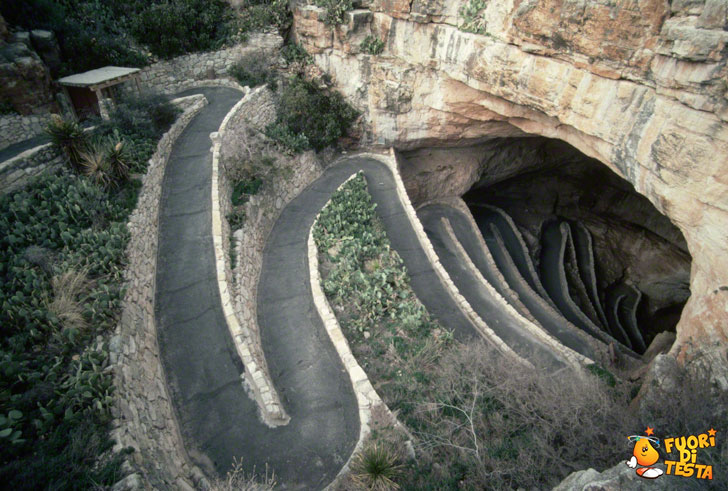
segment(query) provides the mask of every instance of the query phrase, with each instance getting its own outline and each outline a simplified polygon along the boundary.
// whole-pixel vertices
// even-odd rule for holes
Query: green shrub
[[[281,32],[290,27],[292,19],[292,15],[289,9],[287,0],[248,0],[241,5],[240,14],[240,28],[245,31],[259,31],[264,30],[269,27],[275,27]]]
[[[363,40],[360,45],[360,49],[364,52],[373,55],[377,55],[382,53],[384,49],[384,42],[375,36],[368,35]]]
[[[329,26],[333,26],[341,24],[345,21],[345,16],[346,12],[353,9],[353,4],[352,0],[315,0],[316,5],[325,9],[324,23]]]
[[[311,148],[310,142],[304,133],[293,133],[286,125],[278,123],[270,123],[265,129],[265,134],[279,144],[285,152],[291,155],[304,151]]]
[[[173,0],[169,2],[154,4],[139,14],[132,27],[132,31],[137,40],[147,45],[152,53],[161,58],[169,58],[191,52],[215,49],[222,45],[230,33],[228,24],[231,20],[231,12],[228,5],[221,0]]]
[[[49,0],[25,0],[21,2],[0,2],[0,11],[9,24],[21,26],[27,29],[46,29],[54,32],[58,40],[63,62],[60,72],[51,74],[55,77],[84,71],[107,65],[126,66],[142,66],[148,63],[147,57],[130,46],[125,34],[124,26],[129,15],[133,15],[127,2],[72,0],[55,1]]]
[[[270,67],[270,54],[265,52],[260,51],[247,54],[229,68],[228,73],[236,79],[242,86],[256,87],[268,83],[271,85],[276,85],[275,74]]]
[[[4,99],[0,99],[0,115],[4,115],[17,114],[17,112],[14,108],[13,104],[8,100],[3,98]]]
[[[81,153],[85,150],[88,143],[88,138],[85,132],[76,121],[63,118],[57,114],[53,114],[45,130],[54,145],[61,150],[66,157],[71,168],[78,172],[81,168]]]
[[[229,224],[231,231],[235,231],[242,228],[244,224],[246,217],[244,209],[236,209],[227,215],[226,218]]]
[[[486,31],[486,25],[484,11],[487,6],[486,0],[469,0],[466,4],[462,6],[459,13],[462,18],[462,22],[459,27],[461,30],[478,34],[484,34]]]
[[[180,113],[180,109],[171,104],[166,97],[160,94],[146,92],[141,94],[133,93],[126,93],[110,112],[109,123],[105,123],[106,128],[116,128],[125,136],[136,136],[158,140],[164,132],[168,130]]]
[[[287,63],[300,63],[306,65],[312,63],[312,56],[307,53],[302,44],[298,43],[289,43],[284,45],[281,51],[283,57]]]
[[[272,133],[278,136],[277,140],[294,138],[303,140],[296,135],[305,135],[310,147],[318,151],[334,143],[341,137],[345,135],[348,129],[358,115],[357,111],[347,104],[343,97],[337,93],[327,93],[319,89],[312,83],[299,78],[295,78],[283,89],[277,108],[277,120],[275,126],[266,130],[270,137]]]
[[[253,177],[253,178],[241,180],[233,183],[233,190],[231,200],[233,206],[239,206],[245,203],[251,195],[255,195],[259,190],[263,182],[259,177]]]
[[[87,348],[101,335],[116,325],[121,305],[124,253],[129,236],[125,225],[128,215],[135,205],[138,187],[125,186],[113,193],[98,186],[86,177],[65,173],[60,175],[44,175],[24,188],[0,197],[0,376],[0,430],[0,436],[10,427],[9,440],[0,442],[0,482],[9,489],[81,489],[111,486],[120,476],[121,456],[107,453],[114,443],[108,438],[113,386],[107,351]]]

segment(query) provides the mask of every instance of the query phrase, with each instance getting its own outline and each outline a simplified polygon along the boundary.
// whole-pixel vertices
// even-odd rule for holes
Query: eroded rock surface
[[[633,2],[569,2],[550,0],[491,2],[471,19],[460,14],[467,1],[410,0],[372,0],[348,15],[347,23],[332,31],[322,23],[323,9],[297,1],[294,10],[294,32],[321,68],[330,73],[338,88],[364,112],[370,126],[369,140],[375,144],[391,144],[401,149],[475,144],[489,138],[537,135],[564,140],[629,181],[682,231],[693,259],[690,276],[690,296],[677,329],[677,341],[670,353],[683,361],[701,354],[710,361],[716,377],[728,387],[728,322],[728,271],[728,171],[728,91],[725,47],[728,40],[725,2],[710,0],[703,2],[644,0]],[[361,52],[360,42],[368,34],[385,42],[384,53],[374,56]],[[464,32],[462,26],[480,33]]]

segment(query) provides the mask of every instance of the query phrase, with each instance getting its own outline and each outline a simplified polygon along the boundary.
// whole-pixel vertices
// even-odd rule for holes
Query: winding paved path
[[[424,206],[418,210],[418,216],[441,262],[461,294],[466,298],[474,310],[497,335],[520,356],[529,361],[540,361],[539,365],[547,366],[550,371],[556,371],[565,367],[566,363],[561,356],[540,342],[521,326],[522,320],[516,319],[513,314],[505,309],[502,301],[494,296],[495,289],[489,291],[467,266],[465,260],[456,253],[457,248],[453,243],[442,222],[442,217],[449,220],[456,234],[456,238],[460,243],[466,242],[470,247],[476,238],[467,233],[470,228],[463,229],[459,219],[460,212],[450,207],[439,204]]]
[[[594,342],[572,325],[536,292],[523,277],[513,258],[517,253],[506,248],[498,230],[490,221],[485,221],[481,229],[485,244],[492,256],[496,266],[506,282],[508,288],[500,287],[499,293],[508,299],[510,289],[539,325],[566,346],[591,359],[595,359]],[[475,235],[479,232],[474,229],[462,212],[451,207],[438,205],[437,209],[439,213],[448,218],[458,239],[476,267],[487,281],[499,283],[498,274],[493,271],[482,249],[481,243]],[[511,305],[518,305],[514,302],[510,301]]]
[[[160,206],[155,311],[162,360],[184,443],[194,462],[211,472],[226,473],[235,458],[242,458],[245,470],[272,468],[282,489],[321,489],[331,482],[351,455],[359,437],[360,424],[357,402],[350,380],[316,310],[312,296],[307,255],[309,232],[317,215],[340,185],[356,172],[363,173],[391,243],[405,263],[414,292],[432,316],[464,342],[478,336],[478,330],[460,308],[431,265],[397,192],[396,181],[389,166],[365,155],[340,159],[285,207],[266,241],[258,287],[257,316],[262,346],[273,384],[291,421],[273,429],[260,422],[257,405],[246,393],[241,382],[242,366],[226,324],[217,287],[212,230],[210,133],[216,131],[227,113],[242,95],[233,89],[211,88],[189,91],[204,94],[210,103],[190,123],[173,147],[163,180]],[[560,355],[533,338],[520,325],[515,312],[505,312],[495,290],[484,291],[481,277],[463,266],[461,254],[467,254],[478,268],[480,243],[470,222],[455,208],[429,206],[419,213],[443,266],[474,309],[503,340],[527,359],[539,359],[556,370],[565,364]],[[548,332],[573,349],[591,358],[593,346],[563,325],[539,279],[514,226],[493,210],[484,210],[479,223],[489,249],[506,282],[500,288],[521,297],[520,309],[527,309]],[[557,229],[549,236],[562,254],[553,261],[563,267],[563,244]],[[451,222],[454,236],[443,230],[443,216]],[[501,277],[485,267],[483,277]]]
[[[299,353],[278,353],[275,348],[268,350],[269,362],[281,375],[308,377],[307,381],[285,391],[287,408],[293,419],[289,425],[272,430],[259,421],[256,404],[245,392],[240,379],[243,366],[237,354],[224,319],[217,286],[211,223],[211,159],[209,134],[217,130],[222,119],[243,94],[230,89],[204,89],[209,104],[190,123],[174,146],[165,173],[160,211],[156,304],[155,308],[162,359],[184,442],[193,460],[210,470],[205,464],[208,458],[221,475],[229,470],[234,457],[243,458],[245,468],[263,470],[268,463],[276,472],[279,482],[290,488],[313,489],[322,487],[333,479],[349,455],[358,437],[358,415],[353,391],[333,348],[324,336],[312,347],[302,342],[289,346]],[[309,308],[292,318],[305,337],[315,313]],[[317,357],[318,379],[312,379],[299,363],[306,353]],[[287,271],[289,285],[295,289],[307,284],[300,268]],[[277,310],[293,301],[278,299],[271,307]],[[282,359],[291,363],[287,370],[275,362]],[[294,292],[281,296],[295,298]]]
[[[306,253],[308,236],[313,221],[333,193],[352,173],[362,170],[394,248],[400,253],[411,277],[413,288],[430,312],[462,340],[475,336],[475,329],[451,299],[430,264],[398,198],[390,169],[374,159],[351,158],[330,168],[284,209],[267,241],[259,283],[257,311],[262,343],[273,383],[291,420],[289,424],[272,429],[259,422],[256,403],[247,396],[239,378],[243,369],[223,317],[217,285],[211,229],[211,159],[209,134],[217,129],[225,115],[242,95],[231,89],[202,89],[210,104],[193,119],[174,145],[165,173],[160,210],[155,309],[162,360],[185,445],[195,463],[224,475],[236,457],[243,459],[245,469],[264,469],[266,464],[275,471],[279,485],[288,489],[321,489],[332,480],[349,457],[359,437],[358,409],[351,384],[312,302]]]

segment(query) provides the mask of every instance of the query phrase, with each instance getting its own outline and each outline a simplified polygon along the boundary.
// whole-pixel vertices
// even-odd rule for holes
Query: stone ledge
[[[559,354],[573,367],[580,368],[584,365],[594,363],[591,359],[579,353],[564,345],[544,330],[537,324],[521,315],[511,304],[506,301],[482,275],[469,256],[456,236],[448,219],[443,217],[442,220],[446,232],[452,241],[456,248],[456,253],[466,267],[476,278],[479,284],[498,302],[505,311],[516,320],[521,327],[542,343],[546,345],[553,351]]]
[[[110,359],[114,371],[115,399],[111,436],[116,440],[114,452],[130,446],[136,451],[129,456],[124,466],[125,472],[131,475],[136,472],[139,477],[122,482],[121,487],[133,480],[135,488],[177,489],[182,482],[204,487],[208,484],[199,470],[190,462],[182,441],[177,420],[169,397],[166,379],[161,364],[154,317],[155,280],[158,236],[158,218],[162,179],[172,146],[191,120],[208,102],[204,96],[196,95],[179,102],[189,106],[158,142],[156,151],[150,160],[136,207],[129,219],[128,228],[131,236],[126,252],[129,262],[125,275],[126,291],[121,319],[109,343]]]
[[[370,425],[372,408],[379,405],[383,407],[397,425],[406,431],[382,400],[357,361],[321,287],[321,279],[319,270],[318,253],[315,243],[313,232],[321,212],[318,213],[312,225],[308,237],[308,263],[310,282],[313,300],[319,315],[330,338],[350,378],[357,401],[359,410],[360,428],[359,439],[346,463],[326,489],[335,489],[337,484],[350,469],[351,460],[356,453],[361,450],[371,430]],[[355,173],[342,183],[339,189],[359,174]],[[331,203],[330,198],[324,207]]]
[[[274,427],[287,424],[290,420],[282,405],[278,394],[273,385],[260,343],[251,334],[251,330],[243,328],[238,318],[231,293],[234,289],[232,275],[229,268],[225,244],[229,242],[229,237],[224,236],[224,231],[229,233],[229,229],[223,226],[222,207],[220,201],[221,190],[223,186],[224,173],[220,168],[220,156],[223,136],[237,115],[241,113],[250,99],[251,89],[244,87],[244,96],[228,113],[221,124],[218,132],[211,134],[212,144],[212,190],[211,194],[212,206],[213,237],[218,284],[226,322],[240,359],[246,369],[241,376],[249,388],[259,407],[262,420],[269,426]]]
[[[442,265],[418,218],[407,193],[399,172],[399,158],[396,152],[392,149],[392,159],[385,162],[392,170],[395,180],[397,193],[418,238],[420,243],[435,271],[445,286],[447,290],[464,315],[472,322],[483,338],[488,341],[503,354],[512,358],[529,367],[533,367],[531,363],[521,357],[499,338],[495,333],[480,317],[459,291]]]
[[[600,341],[585,333],[580,329],[575,326],[565,318],[563,318],[565,324],[570,331],[578,336],[584,341],[590,344],[595,351],[601,355],[606,356],[607,347]],[[496,273],[500,281],[510,289],[505,278],[502,273],[496,266],[493,258],[481,234],[476,234],[479,243],[481,248],[485,253],[486,259]],[[460,198],[456,198],[442,201],[461,210],[473,228],[477,231],[478,227],[468,207]],[[558,311],[537,292],[534,292],[536,300],[542,308],[546,310],[552,315],[556,315],[563,317]],[[530,287],[524,278],[519,274],[518,278],[521,284],[530,289]],[[529,271],[533,274],[535,274],[532,263],[528,262]],[[511,217],[506,214],[504,215],[510,220],[511,226],[516,227]],[[519,242],[525,247],[522,237],[518,236]],[[505,247],[500,237],[497,238],[498,243]],[[518,295],[513,291],[513,295]],[[586,356],[584,360],[589,360]],[[532,319],[535,324],[535,319]]]

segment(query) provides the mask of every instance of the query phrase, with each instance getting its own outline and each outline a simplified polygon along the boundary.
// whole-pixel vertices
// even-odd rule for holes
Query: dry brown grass
[[[83,302],[90,288],[87,269],[69,269],[61,273],[55,275],[51,280],[52,295],[45,298],[46,308],[59,319],[63,330],[74,329],[83,330],[89,325],[83,315]]]
[[[266,468],[265,474],[261,475],[256,474],[255,469],[251,474],[247,474],[244,470],[242,464],[242,460],[235,459],[231,470],[227,472],[226,477],[218,479],[212,482],[209,491],[272,491],[276,484],[275,475]]]

